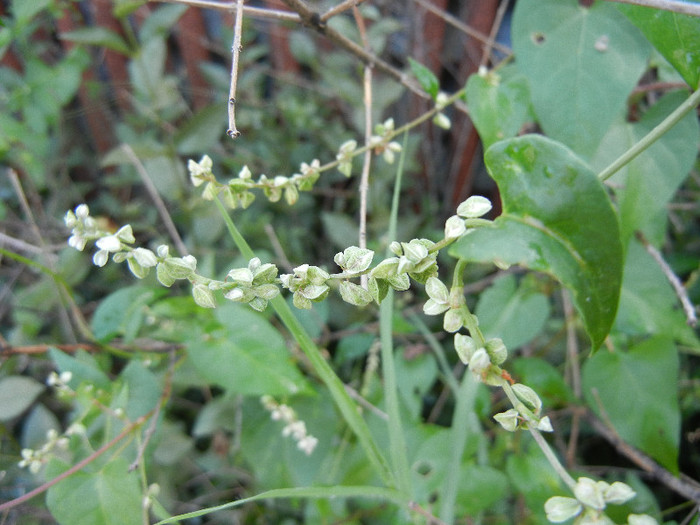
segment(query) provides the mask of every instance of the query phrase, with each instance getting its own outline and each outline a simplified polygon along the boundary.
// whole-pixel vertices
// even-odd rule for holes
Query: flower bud
[[[464,218],[477,218],[482,216],[489,212],[492,208],[492,204],[487,198],[480,196],[471,196],[457,207],[457,214]]]
[[[566,497],[554,496],[547,500],[544,506],[547,519],[553,523],[562,523],[578,515],[582,510],[581,504],[575,499]]]
[[[525,385],[519,383],[512,386],[513,391],[521,402],[530,410],[532,411],[535,416],[539,416],[542,406],[542,401],[533,389]]]
[[[467,230],[463,219],[457,215],[454,215],[446,220],[444,231],[444,235],[446,239],[455,239],[460,237],[465,234]]]

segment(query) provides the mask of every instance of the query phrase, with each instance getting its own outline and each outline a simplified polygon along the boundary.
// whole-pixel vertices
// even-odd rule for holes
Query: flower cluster
[[[395,159],[395,153],[402,152],[402,146],[397,142],[391,140],[395,135],[395,127],[393,118],[389,118],[383,123],[375,125],[375,134],[370,138],[369,145],[376,154],[381,154],[383,158],[388,164],[392,164]]]
[[[297,448],[302,451],[308,456],[313,452],[318,443],[318,439],[308,433],[304,422],[299,420],[294,410],[287,405],[278,403],[270,396],[265,395],[261,399],[262,404],[271,414],[271,419],[276,420],[280,420],[286,423],[282,431],[283,437],[292,436],[297,443]]]
[[[262,264],[259,258],[253,258],[246,268],[231,269],[226,278],[228,282],[224,286],[225,291],[224,296],[231,301],[247,303],[254,309],[261,312],[267,307],[268,301],[279,294],[279,289],[275,283],[278,270],[276,266],[270,263]]]
[[[448,103],[448,97],[445,93],[441,92],[436,95],[436,107],[439,111],[433,119],[433,123],[437,126],[445,130],[449,130],[451,126],[451,122],[449,118],[441,111],[446,107]]]
[[[627,484],[620,482],[609,483],[602,481],[597,481],[582,476],[577,482],[573,490],[575,498],[557,496],[549,498],[545,504],[545,510],[548,520],[553,523],[561,523],[575,517],[574,525],[615,525],[603,512],[607,504],[622,504],[635,497],[636,493]],[[628,519],[628,525],[657,525],[657,521],[648,515],[629,514]]]
[[[21,454],[22,460],[17,464],[21,468],[28,468],[32,474],[37,474],[43,465],[54,455],[53,453],[55,449],[65,450],[68,445],[68,438],[64,436],[59,436],[58,432],[54,429],[50,429],[47,433],[47,441],[40,449],[36,450],[26,448],[21,450]]]

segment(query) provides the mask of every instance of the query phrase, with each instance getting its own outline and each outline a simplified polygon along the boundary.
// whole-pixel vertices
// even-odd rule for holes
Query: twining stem
[[[243,0],[237,0],[235,21],[234,26],[234,36],[232,48],[232,61],[230,87],[228,105],[228,127],[227,134],[232,138],[238,137],[241,133],[237,130],[235,122],[235,111],[237,83],[239,64],[239,57],[241,49],[242,17],[243,19]]]
[[[600,173],[598,177],[602,182],[606,180],[644,151],[674,126],[700,103],[700,89],[698,89],[666,118],[645,136]]]
[[[395,478],[372,436],[356,405],[347,393],[343,384],[326,361],[307,332],[293,313],[285,300],[279,295],[269,301],[278,316],[302,349],[314,369],[329,390],[337,406],[347,423],[356,435],[370,463],[386,485],[392,487],[396,485]],[[233,222],[221,200],[217,198],[214,201],[223,219],[232,238],[243,256],[249,259],[255,258],[255,254],[241,234]]]

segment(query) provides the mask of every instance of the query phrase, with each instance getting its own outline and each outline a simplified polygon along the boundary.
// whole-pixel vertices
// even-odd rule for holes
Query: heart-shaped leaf
[[[581,6],[577,0],[518,0],[513,17],[513,49],[517,58],[518,69],[528,78],[534,109],[540,123],[548,136],[561,141],[585,158],[593,153],[616,115],[625,113],[627,97],[646,68],[651,47],[638,29],[608,2],[596,2],[590,7]]]
[[[460,239],[449,251],[454,256],[473,261],[517,264],[553,275],[572,292],[573,301],[582,316],[585,327],[595,350],[604,340],[615,318],[622,276],[622,249],[617,218],[605,189],[591,169],[565,146],[542,136],[531,135],[499,142],[490,147],[485,156],[486,166],[500,188],[504,214],[497,218],[492,228],[481,228]]]

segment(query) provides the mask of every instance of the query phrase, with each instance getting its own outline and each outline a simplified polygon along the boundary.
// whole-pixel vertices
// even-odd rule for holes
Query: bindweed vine
[[[284,290],[291,294],[294,306],[300,309],[310,309],[313,303],[323,301],[335,288],[344,302],[359,307],[381,303],[390,290],[405,291],[411,287],[411,281],[424,285],[428,298],[422,307],[425,314],[434,316],[443,315],[443,330],[454,334],[454,347],[457,355],[478,382],[503,389],[513,408],[495,415],[494,419],[505,431],[529,430],[549,461],[572,491],[575,498],[555,496],[546,501],[545,509],[549,522],[558,523],[574,518],[576,524],[613,523],[603,512],[607,504],[621,504],[634,497],[634,490],[620,481],[611,485],[585,478],[574,481],[557,459],[539,432],[553,432],[550,418],[542,413],[542,400],[532,388],[516,382],[502,365],[507,361],[508,350],[500,338],[486,339],[479,328],[478,318],[470,311],[465,301],[463,277],[466,262],[460,259],[455,267],[450,288],[439,278],[437,256],[440,250],[479,228],[488,228],[493,222],[483,218],[492,208],[490,201],[482,196],[472,196],[459,205],[455,214],[446,220],[443,238],[435,242],[428,239],[413,239],[407,242],[391,242],[391,256],[374,263],[377,255],[372,250],[351,246],[335,255],[334,261],[341,271],[333,274],[318,266],[303,264],[293,269],[292,273],[280,274],[277,266],[253,256],[246,266],[229,270],[223,282],[197,273],[197,259],[191,255],[180,257],[171,256],[167,245],[161,245],[154,251],[136,245],[131,225],[123,226],[114,233],[101,230],[84,203],[66,213],[65,224],[73,230],[67,244],[81,251],[92,241],[97,248],[92,260],[96,266],[104,266],[111,257],[114,263],[127,262],[130,271],[141,280],[155,267],[157,280],[168,288],[181,279],[191,283],[193,300],[203,308],[217,307],[216,293],[233,302],[247,304],[260,313]],[[290,205],[297,201],[299,191],[309,190],[320,176],[320,162],[303,163],[299,174],[271,179],[263,176],[254,182],[248,168],[244,167],[236,178],[225,184],[218,182],[212,171],[213,163],[207,155],[198,162],[188,161],[191,182],[196,186],[204,185],[203,198],[211,200],[218,198],[231,209],[248,207],[255,197],[252,190],[261,190],[270,201],[277,201],[283,196]],[[285,433],[294,437],[300,450],[310,455],[317,442],[289,408],[266,396],[262,401],[273,417],[286,421]],[[392,141],[394,129],[393,121],[387,121],[377,129],[378,135],[373,139],[375,150],[390,162],[401,147]],[[337,168],[348,176],[356,143],[349,141],[342,145],[337,156]],[[657,522],[647,515],[630,515],[628,525],[648,525]],[[367,275],[366,287],[352,282]]]

